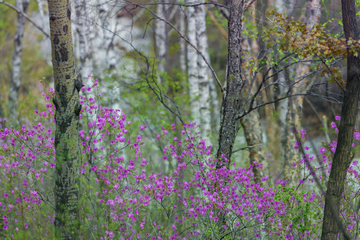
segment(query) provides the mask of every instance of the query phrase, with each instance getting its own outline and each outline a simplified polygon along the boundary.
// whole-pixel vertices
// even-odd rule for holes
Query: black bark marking
[[[77,116],[79,116],[80,112],[82,108],[82,105],[78,102],[76,106],[74,111]]]
[[[60,62],[61,58],[60,60],[60,56],[58,52],[56,50],[55,53],[55,58],[56,62]]]
[[[70,79],[70,75],[67,74],[65,77],[67,80]]]
[[[55,105],[56,109],[60,109],[58,107],[58,103],[56,99],[57,98],[53,98],[53,104]],[[58,84],[58,86],[59,86],[59,85]]]
[[[56,18],[53,16],[51,16],[50,19],[52,21],[54,21]]]
[[[68,25],[64,25],[63,28],[64,33],[66,33],[67,35],[68,31]]]
[[[61,92],[62,94],[60,96],[60,100],[63,108],[64,106],[65,110],[67,108],[68,100],[66,96],[67,89],[65,85],[62,85],[61,88]]]
[[[67,16],[70,21],[71,19],[71,10],[69,9],[67,9]]]
[[[61,55],[61,61],[64,62],[68,61],[68,51],[65,45],[66,44],[62,44],[62,45],[59,51]]]
[[[58,45],[60,41],[59,40],[58,36],[55,36],[53,41],[55,45]]]

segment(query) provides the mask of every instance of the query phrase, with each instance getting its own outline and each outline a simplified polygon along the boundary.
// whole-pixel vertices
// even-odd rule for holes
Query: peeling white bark
[[[22,46],[23,38],[25,27],[26,19],[22,14],[18,14],[17,19],[17,25],[15,37],[14,42],[13,65],[12,70],[12,78],[10,83],[9,102],[10,118],[15,119],[17,115],[18,107],[18,102],[20,83],[21,66]],[[16,7],[26,13],[29,4],[29,0],[16,0]]]
[[[198,56],[196,51],[189,45],[187,45],[188,72],[189,86],[190,103],[191,115],[194,121],[200,124],[200,114],[199,93],[198,75],[197,62]],[[188,17],[188,40],[197,48],[196,33],[196,26],[195,9],[191,7],[187,11]]]
[[[186,44],[184,40],[180,37],[179,36],[180,54],[180,67],[182,74],[185,74],[186,72]],[[183,34],[185,35],[185,16],[184,9],[180,8],[179,11],[179,31]]]
[[[201,137],[205,140],[207,145],[211,145],[210,137],[211,133],[211,120],[210,103],[209,74],[209,70],[204,60],[200,57],[197,58],[198,73],[199,95],[200,112],[201,124]],[[206,31],[206,14],[204,5],[201,5],[195,8],[196,26],[196,35],[198,47],[198,50],[204,54],[208,53],[208,47]]]
[[[218,98],[218,93],[217,93],[215,81],[216,81],[213,77],[212,73],[210,69],[208,69],[209,83],[210,92],[211,100],[212,120],[212,125],[216,133],[219,130],[220,126],[220,108]],[[209,64],[211,64],[210,57],[208,51],[205,53],[205,57]]]
[[[111,32],[116,32],[116,24],[111,24],[110,21],[111,20],[110,16],[113,9],[109,6],[109,2],[106,0],[99,0],[99,16],[101,21],[103,37],[103,45],[106,51],[106,60],[107,68],[110,69],[115,69],[116,64],[117,62],[116,55],[114,49],[114,34]]]
[[[167,54],[167,26],[165,22],[160,20],[156,23],[156,28],[155,39],[158,62],[157,67],[158,65],[159,78],[159,82],[163,83],[164,81],[163,77],[160,75],[166,71],[165,66]],[[157,15],[162,18],[166,20],[166,11],[167,5],[163,4],[158,4],[157,7]],[[165,3],[167,1],[159,1],[160,3],[163,2]]]

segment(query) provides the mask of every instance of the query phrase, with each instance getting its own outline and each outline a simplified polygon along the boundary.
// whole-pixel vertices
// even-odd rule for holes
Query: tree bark
[[[342,197],[347,170],[350,164],[350,156],[356,118],[359,98],[360,84],[360,58],[351,53],[348,48],[347,57],[347,80],[343,103],[342,107],[337,146],[333,160],[326,193],[322,233],[321,239],[326,240],[336,239],[339,232],[339,227],[332,211],[332,207],[335,207],[335,214],[339,216],[340,201]],[[357,21],[355,4],[354,0],[342,0],[342,13],[344,33],[347,40],[351,38],[355,40],[359,40],[359,33]],[[329,203],[332,202],[333,206]]]
[[[116,54],[114,50],[114,44],[113,42],[114,40],[113,33],[109,31],[114,31],[115,33],[116,29],[112,29],[113,25],[110,22],[111,10],[112,10],[110,6],[109,5],[109,1],[104,0],[100,0],[99,3],[99,16],[101,21],[103,36],[103,45],[106,52],[106,65],[109,70],[111,70],[115,69],[116,63],[117,63]]]
[[[298,180],[299,176],[291,173],[295,169],[291,166],[292,162],[290,157],[295,158],[299,161],[299,154],[294,150],[294,146],[296,142],[293,133],[287,131],[287,140],[285,149],[283,153],[293,153],[286,158],[286,154],[284,158],[288,161],[284,161],[284,171],[287,175],[290,181],[289,183],[293,185],[298,184]],[[286,122],[292,122],[297,129],[301,129],[303,103],[304,99],[304,96],[299,96],[295,101],[290,99],[289,102],[289,109]],[[321,13],[320,8],[320,0],[307,0],[306,11],[306,25],[308,30],[311,31],[315,23],[319,23]],[[309,85],[306,78],[294,86],[293,94],[297,94],[306,93],[308,89]],[[310,65],[300,64],[295,70],[296,74],[296,78],[299,79],[310,71]],[[300,172],[300,164],[297,164],[298,169]]]
[[[254,162],[260,163],[263,167],[262,169],[255,167],[253,167],[253,171],[255,175],[255,182],[261,183],[261,178],[265,176],[264,169],[268,169],[267,159],[266,161],[265,146],[263,141],[262,130],[262,124],[260,119],[260,115],[258,109],[257,108],[239,120],[243,128],[246,141],[248,146],[253,146],[249,148],[249,164],[252,164]],[[253,42],[253,48],[250,49],[249,39],[245,38],[243,42],[243,51],[247,62],[251,61],[250,60],[252,49],[256,53],[258,48],[257,44]],[[243,63],[243,70],[245,74],[246,81],[246,85],[243,87],[247,89],[245,90],[251,92],[251,94],[254,94],[256,87],[256,83],[250,90],[251,76],[251,72],[247,66]],[[254,104],[255,105],[257,104],[255,99]]]
[[[22,46],[23,38],[25,27],[26,19],[22,14],[18,13],[17,20],[17,25],[15,37],[14,42],[13,65],[12,70],[12,78],[10,83],[9,104],[10,119],[15,119],[17,115],[18,107],[18,103],[20,83],[21,67]],[[29,4],[29,0],[16,0],[16,8],[26,13]]]
[[[227,159],[226,165],[229,169],[233,147],[238,130],[239,120],[236,120],[236,114],[240,111],[241,103],[241,92],[244,82],[241,76],[241,63],[242,41],[242,13],[244,4],[244,0],[232,0],[229,2],[230,10],[229,8],[228,33],[228,66],[226,80],[226,90],[224,94],[221,109],[221,124],[219,134],[219,145],[216,157],[220,159],[223,153]]]
[[[86,34],[86,24],[85,20],[86,14],[86,7],[85,0],[77,0],[75,1],[76,23],[76,35],[75,35],[77,39],[76,44],[78,51],[75,51],[79,54],[78,58],[80,61],[79,60],[79,65],[77,69],[80,74],[82,78],[85,78],[88,73],[83,72],[86,62],[87,53],[86,49],[88,49],[86,46],[87,37]]]
[[[200,115],[201,123],[201,136],[205,141],[207,146],[211,145],[211,139],[210,141],[211,131],[211,120],[210,103],[210,99],[209,76],[208,67],[205,62],[201,57],[197,57],[198,78],[199,92]],[[208,55],[208,41],[206,33],[206,12],[204,4],[199,6],[195,7],[196,27],[196,35],[198,47],[198,50],[204,54],[204,55]],[[204,2],[203,0],[199,2]]]
[[[79,235],[78,231],[79,227],[78,194],[78,190],[79,182],[77,178],[79,174],[78,169],[78,159],[79,155],[78,144],[78,135],[79,113],[81,108],[79,102],[79,88],[76,88],[76,82],[75,65],[72,42],[71,25],[71,7],[68,0],[48,0],[52,53],[53,72],[55,83],[56,94],[54,98],[54,103],[56,107],[55,119],[56,123],[55,140],[56,160],[55,187],[54,191],[55,195],[55,233],[57,238],[67,239],[79,239]]]
[[[180,54],[180,65],[181,73],[184,74],[186,73],[186,43],[184,39],[180,37],[179,36]],[[179,29],[182,34],[185,34],[185,16],[184,9],[180,8],[179,9]],[[179,3],[183,2],[179,0]]]
[[[298,177],[297,175],[292,173],[292,162],[295,160],[300,158],[299,152],[293,148],[296,142],[296,138],[290,130],[289,128],[293,122],[298,129],[300,126],[295,124],[294,114],[292,114],[294,109],[293,103],[290,98],[286,98],[279,103],[280,127],[281,148],[281,152],[282,172],[286,174],[286,176],[289,180],[288,184],[292,185],[296,184],[296,181]],[[284,70],[278,73],[278,81],[280,85],[280,96],[285,97],[290,90],[291,80],[290,82],[291,76],[286,76],[285,68]],[[291,16],[294,6],[294,2],[287,0],[276,0],[275,5],[279,13],[284,14]],[[294,66],[289,68],[289,75],[296,70]]]
[[[200,115],[199,94],[198,74],[197,63],[198,55],[196,51],[192,47],[188,45],[187,48],[188,70],[189,89],[191,117],[200,125]],[[197,48],[196,31],[196,25],[195,10],[193,7],[189,7],[187,12],[188,24],[188,40]]]
[[[164,83],[164,78],[160,75],[166,72],[165,65],[167,61],[168,50],[167,31],[167,24],[163,21],[159,20],[156,24],[156,31],[155,40],[157,53],[158,63],[159,81],[160,83]],[[158,4],[157,7],[157,15],[162,18],[167,19],[166,16],[166,11],[167,5],[165,4]],[[160,3],[164,3],[167,1],[163,0],[162,0],[158,2]]]

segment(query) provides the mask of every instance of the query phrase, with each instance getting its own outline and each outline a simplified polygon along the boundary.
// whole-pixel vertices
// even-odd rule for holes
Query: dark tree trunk
[[[76,79],[72,41],[71,28],[71,6],[69,0],[48,0],[52,53],[53,72],[55,83],[56,94],[54,100],[56,111],[55,117],[56,123],[55,139],[56,161],[55,186],[54,192],[55,194],[55,230],[56,238],[67,239],[80,239],[79,233],[78,190],[79,183],[78,179],[78,159],[79,155],[78,144],[78,128],[80,107],[79,100],[79,90],[75,86]]]
[[[360,75],[360,58],[354,56],[348,49],[347,62],[347,76],[346,91],[344,95],[344,100],[341,113],[341,120],[339,128],[338,142],[332,165],[326,194],[322,233],[322,240],[336,239],[340,230],[335,217],[333,214],[330,202],[332,202],[337,216],[339,216],[339,209],[341,197],[344,190],[344,184],[347,170],[350,164],[350,156],[356,118],[359,97],[360,83],[359,77]],[[342,0],[342,9],[343,23],[345,38],[359,39],[359,34],[356,19],[356,10],[354,0]]]
[[[219,146],[217,154],[217,158],[220,158],[223,153],[228,160],[225,166],[229,167],[234,143],[239,127],[239,120],[236,120],[236,115],[239,111],[242,103],[240,94],[244,84],[241,74],[241,68],[242,36],[241,38],[242,30],[242,13],[244,4],[244,0],[231,0],[229,4],[230,8],[230,14],[228,24],[228,66],[226,80],[226,91],[224,95],[221,110],[221,124],[219,134]]]

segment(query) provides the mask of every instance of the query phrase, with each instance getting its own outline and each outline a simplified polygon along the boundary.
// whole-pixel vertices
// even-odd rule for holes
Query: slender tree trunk
[[[159,20],[156,24],[156,32],[155,39],[156,47],[158,62],[157,67],[158,65],[159,78],[159,82],[164,83],[164,78],[160,75],[166,72],[165,65],[165,64],[167,60],[168,47],[167,34],[167,24],[163,21]],[[158,4],[157,7],[157,15],[161,17],[166,19],[166,13],[167,5],[163,4]],[[160,3],[164,3],[167,1],[163,0],[162,0],[158,2]]]
[[[187,69],[186,66],[186,42],[180,37],[179,36],[180,52],[180,65],[181,73],[184,74],[185,74]],[[179,29],[182,34],[185,34],[185,16],[184,9],[180,8],[179,11]],[[180,0],[179,3],[181,2]]]
[[[113,33],[109,31],[115,31],[115,29],[112,29],[112,25],[110,24],[111,8],[109,5],[109,1],[105,0],[100,0],[99,3],[99,15],[101,22],[101,23],[103,30],[103,45],[105,49],[106,53],[106,64],[107,68],[111,70],[115,69],[116,63],[117,62],[116,55],[114,51],[113,37]]]
[[[293,102],[288,97],[279,103],[280,127],[281,149],[281,154],[282,170],[286,175],[289,180],[289,184],[293,185],[296,183],[297,175],[292,173],[292,164],[295,159],[299,159],[299,155],[298,151],[294,147],[296,141],[295,137],[289,128],[291,124],[295,122],[294,115],[292,114],[293,106]],[[278,81],[280,84],[280,94],[283,98],[289,93],[291,82],[291,74],[295,71],[295,67],[290,67],[288,73],[289,71],[289,76],[286,76],[285,69],[278,73]],[[294,1],[284,0],[275,0],[275,6],[278,10],[279,13],[284,14],[291,15],[293,11],[294,5]]]
[[[199,95],[198,72],[197,66],[198,56],[196,51],[192,47],[188,45],[187,48],[188,70],[189,87],[190,103],[191,115],[194,120],[200,125],[200,114]],[[196,21],[195,10],[193,7],[189,7],[187,16],[188,20],[188,40],[197,48],[196,29]]]
[[[9,102],[9,106],[10,118],[15,119],[17,115],[18,107],[18,103],[20,83],[21,67],[22,46],[23,38],[25,27],[26,19],[22,14],[18,14],[17,19],[17,25],[15,37],[14,42],[13,65],[12,70],[12,78],[10,84]],[[25,14],[29,4],[29,0],[16,0],[16,8],[22,10]]]
[[[254,161],[263,165],[263,169],[262,169],[256,167],[252,168],[256,178],[255,181],[261,183],[261,178],[265,176],[264,169],[267,169],[268,167],[266,159],[265,150],[262,133],[262,126],[259,113],[257,108],[239,120],[243,128],[246,139],[247,145],[254,147],[249,148],[249,153],[250,163],[251,165]],[[254,42],[253,45],[254,49],[250,49],[249,41],[247,37],[243,42],[243,51],[248,63],[250,59],[251,50],[254,50],[256,55],[257,52],[256,50],[258,47]],[[245,74],[247,91],[251,91],[253,95],[256,88],[256,86],[251,87],[253,89],[249,89],[251,80],[251,73],[247,67],[243,63],[243,69]],[[256,105],[256,99],[253,104]]]
[[[335,218],[332,212],[332,207],[334,207],[336,216],[339,216],[340,203],[344,189],[345,179],[348,168],[350,164],[350,160],[349,160],[352,147],[351,146],[353,141],[354,127],[356,120],[359,97],[360,85],[360,58],[356,56],[348,50],[347,55],[347,80],[343,103],[342,107],[337,146],[333,160],[326,193],[322,232],[321,239],[326,240],[336,239],[339,232],[339,227]],[[342,10],[343,26],[346,39],[352,38],[354,40],[359,40],[359,31],[357,21],[355,4],[354,0],[342,0]],[[329,205],[332,197],[333,206]]]
[[[287,115],[287,123],[292,122],[297,129],[300,129],[302,126],[301,122],[302,118],[302,112],[303,106],[304,96],[300,96],[294,100],[289,98],[289,111]],[[318,23],[321,14],[320,7],[320,0],[307,0],[306,11],[306,22],[307,28],[310,32],[315,23]],[[299,161],[299,155],[295,152],[294,147],[295,142],[294,136],[291,132],[287,131],[287,141],[285,149],[285,153],[293,153],[288,157],[294,157]],[[294,169],[291,165],[293,161],[284,161],[284,170],[292,185],[297,184],[299,176],[295,174],[291,174]],[[297,84],[295,86],[293,90],[293,94],[297,94],[306,93],[309,87],[305,78]],[[296,78],[299,79],[303,76],[309,72],[309,65],[299,64],[295,71],[296,73]],[[299,171],[300,169],[300,164],[296,164]]]
[[[55,184],[54,194],[55,192],[55,233],[57,238],[68,239],[79,239],[79,234],[78,189],[79,181],[77,180],[78,174],[78,159],[79,155],[78,144],[78,135],[79,113],[81,108],[79,102],[79,88],[76,80],[75,65],[72,42],[71,25],[71,8],[69,0],[48,0],[52,53],[53,72],[55,83],[55,88],[56,94],[54,100],[56,111],[55,117],[56,123],[55,139],[56,161]]]
[[[83,72],[86,62],[87,51],[86,50],[86,37],[87,39],[86,32],[86,24],[85,20],[86,16],[86,5],[85,0],[77,0],[75,1],[76,23],[76,30],[77,44],[76,44],[78,51],[75,51],[79,53],[78,59],[80,60],[79,63],[78,69],[77,69],[80,74],[82,78],[85,78],[88,73]]]
[[[226,80],[226,86],[221,107],[221,122],[219,134],[219,145],[216,157],[221,162],[218,162],[216,167],[219,168],[225,165],[229,170],[230,166],[232,153],[234,144],[239,128],[240,121],[235,117],[240,110],[242,103],[242,98],[241,93],[244,83],[244,82],[241,76],[241,67],[242,59],[241,61],[242,47],[242,19],[244,0],[230,0],[228,5],[229,7],[228,32],[228,62]],[[226,235],[226,229],[222,226],[227,225],[226,213],[221,211],[217,213],[219,216],[219,220],[217,224],[219,237]],[[218,187],[219,186],[215,186],[215,192]]]
[[[209,75],[208,68],[205,62],[201,57],[197,57],[198,78],[199,90],[200,115],[201,123],[201,136],[205,141],[207,146],[211,145],[210,137],[211,133],[211,121],[210,100]],[[198,46],[198,50],[204,54],[208,53],[208,45],[206,31],[206,14],[204,4],[199,6],[195,7],[196,29],[196,37]]]
[[[228,24],[228,66],[226,80],[226,91],[223,98],[221,109],[221,124],[219,134],[219,146],[217,154],[217,158],[220,158],[223,153],[228,160],[225,166],[229,167],[234,143],[238,130],[239,120],[236,119],[236,115],[239,111],[242,104],[241,99],[241,93],[244,83],[241,74],[241,64],[242,42],[242,14],[244,2],[243,0],[231,0],[229,4],[230,7],[229,12],[230,14]]]
[[[36,0],[37,2],[38,7],[41,20],[42,21],[44,20],[45,16],[44,13],[42,0]],[[41,21],[41,25],[39,26],[44,27],[44,23],[42,22]]]
[[[217,133],[220,127],[220,108],[218,98],[218,94],[215,83],[216,80],[214,79],[210,69],[208,69],[209,80],[209,84],[211,99],[211,116],[213,132]],[[205,56],[209,64],[211,64],[210,56],[208,52],[207,52]]]

